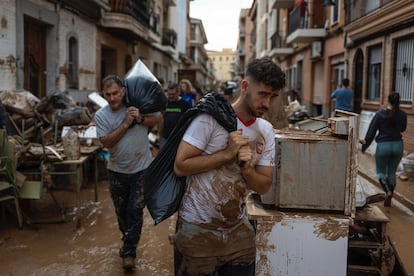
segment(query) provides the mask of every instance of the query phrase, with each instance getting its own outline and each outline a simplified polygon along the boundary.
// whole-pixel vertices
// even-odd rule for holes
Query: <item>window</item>
[[[191,24],[191,28],[190,37],[191,40],[196,40],[196,26],[195,24]]]
[[[412,104],[413,98],[414,72],[413,74],[414,62],[414,38],[406,38],[400,39],[395,42],[395,47],[394,52],[395,59],[394,63],[395,65],[394,69],[393,88],[394,91],[400,93],[400,99],[401,103]]]
[[[190,57],[194,62],[198,62],[196,60],[196,51],[195,47],[190,47]]]
[[[295,66],[288,68],[286,71],[286,87],[288,90],[295,89],[296,87],[296,66]]]
[[[77,89],[78,87],[78,43],[77,39],[73,36],[71,36],[68,41],[68,87]]]
[[[345,77],[345,68],[344,63],[341,62],[341,63],[334,65],[333,69],[334,71],[334,86],[333,88],[335,89],[341,86],[342,85],[342,81]]]
[[[382,66],[382,45],[376,45],[368,49],[368,55],[369,59],[368,64],[368,76],[367,81],[368,79],[367,86],[368,84],[366,99],[371,100],[379,101],[380,99],[381,72]]]
[[[337,23],[339,22],[340,8],[340,1],[338,0],[334,0],[331,2],[334,2],[334,5],[332,5],[331,14],[332,24]]]
[[[366,3],[365,10],[365,14],[367,14],[372,11],[379,8],[381,5],[380,0],[372,0],[364,2]]]

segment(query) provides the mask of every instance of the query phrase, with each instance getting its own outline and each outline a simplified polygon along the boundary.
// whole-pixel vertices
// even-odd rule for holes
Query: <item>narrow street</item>
[[[0,222],[0,259],[1,275],[125,275],[118,253],[121,243],[114,210],[109,194],[107,180],[100,180],[99,185],[99,201],[95,204],[94,199],[93,185],[91,181],[82,191],[81,227],[77,230],[74,218],[75,192],[64,190],[55,191],[58,200],[66,209],[65,222],[58,222],[61,217],[49,194],[44,194],[42,199],[31,203],[33,212],[30,217],[34,221],[42,221],[47,223],[24,225],[23,229],[19,230],[15,218],[7,214],[7,219]],[[173,275],[173,251],[167,237],[174,232],[175,224],[175,216],[170,218],[155,227],[149,213],[145,210],[143,231],[137,254],[136,270],[129,275]],[[412,210],[394,199],[391,208],[385,208],[381,202],[375,203],[390,219],[387,228],[387,232],[408,275],[414,275],[414,264],[411,259],[414,251],[414,241],[411,236],[414,228],[414,214]],[[359,155],[359,167],[372,180],[363,179],[366,194],[380,192],[379,188],[372,184],[373,170],[373,158],[367,155]],[[400,199],[404,195],[411,197],[414,193],[414,178],[407,181],[398,181],[396,198]],[[104,178],[101,172],[99,177]]]
[[[412,238],[412,232],[414,228],[414,178],[412,177],[405,181],[398,179],[394,197],[391,208],[384,207],[383,202],[375,203],[391,221],[387,225],[387,233],[390,237],[391,242],[396,251],[398,257],[402,263],[408,275],[414,275],[414,263],[412,260],[414,249],[414,241]],[[377,192],[382,192],[376,180],[375,173],[375,161],[373,156],[359,153],[358,160],[359,170],[363,171],[365,176],[367,177],[364,181],[364,187],[368,188],[364,191],[369,194],[373,194]]]
[[[68,191],[59,191],[55,192],[60,203],[66,206],[66,223],[53,223],[25,225],[22,230],[18,229],[16,220],[9,215],[7,221],[2,221],[0,228],[0,275],[124,275],[118,252],[121,244],[120,235],[113,206],[109,193],[107,181],[99,181],[99,202],[95,203],[93,199],[93,185],[89,184],[82,192],[81,228],[77,229],[74,219],[75,193]],[[175,218],[173,217],[154,227],[150,214],[145,210],[142,237],[137,251],[136,270],[132,275],[173,275],[173,266],[172,247],[169,243],[167,236],[175,230]],[[53,220],[58,221],[60,217],[49,195],[45,194],[43,199],[32,203],[33,211],[32,220],[38,220],[49,221]]]

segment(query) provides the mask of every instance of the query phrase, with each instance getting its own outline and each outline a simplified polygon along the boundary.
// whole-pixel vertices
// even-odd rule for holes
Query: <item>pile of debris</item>
[[[0,127],[6,128],[9,138],[16,146],[19,150],[18,154],[19,162],[32,161],[38,160],[42,158],[52,161],[65,157],[57,153],[57,149],[61,140],[60,136],[63,126],[84,125],[88,125],[92,121],[93,115],[97,108],[95,105],[83,106],[79,106],[72,98],[68,92],[56,92],[41,99],[26,91],[0,91]]]

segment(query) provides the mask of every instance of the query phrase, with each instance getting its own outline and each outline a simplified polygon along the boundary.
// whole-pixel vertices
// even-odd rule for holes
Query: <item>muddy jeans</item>
[[[111,171],[108,171],[110,186],[110,192],[117,216],[119,228],[122,233],[123,246],[120,251],[120,257],[136,257],[136,248],[140,238],[143,221],[143,209],[145,205],[144,201],[143,180],[144,170],[134,174],[124,174]]]
[[[175,271],[176,275],[233,275],[241,276],[254,275],[255,259],[255,234],[252,226],[247,219],[232,227],[227,229],[210,229],[186,222],[181,220],[177,224],[177,231],[172,240],[175,251]]]

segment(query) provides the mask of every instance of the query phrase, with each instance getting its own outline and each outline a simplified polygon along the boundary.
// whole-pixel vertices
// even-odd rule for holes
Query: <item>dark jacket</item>
[[[377,143],[389,141],[398,141],[402,140],[402,135],[401,133],[405,131],[407,126],[407,116],[405,112],[401,110],[398,110],[396,120],[394,126],[390,126],[391,114],[392,114],[390,109],[384,109],[377,111],[374,117],[371,121],[367,132],[365,138],[365,143],[361,149],[363,153],[367,149],[374,139]]]

